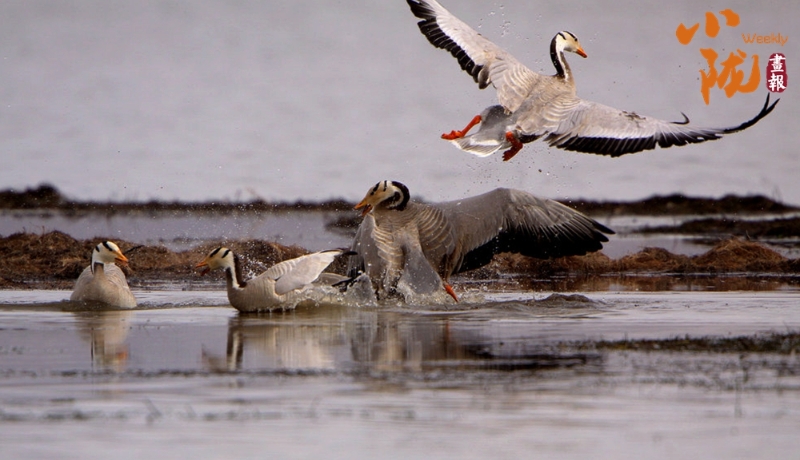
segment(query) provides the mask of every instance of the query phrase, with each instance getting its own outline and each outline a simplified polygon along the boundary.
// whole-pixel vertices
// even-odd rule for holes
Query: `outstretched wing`
[[[459,256],[455,264],[455,273],[486,265],[495,253],[512,252],[542,259],[584,254],[602,249],[602,243],[608,241],[606,234],[614,234],[612,230],[579,212],[552,200],[539,198],[523,191],[502,188],[474,197],[435,205],[446,214],[458,232]]]
[[[333,250],[317,252],[281,262],[269,268],[263,275],[275,280],[275,290],[276,294],[281,295],[285,294],[293,290],[301,288],[311,283],[318,278],[322,272],[335,258],[343,253],[343,250]]]
[[[553,113],[550,120],[558,120],[550,126],[543,128],[540,119],[518,120],[520,132],[541,135],[543,130],[549,132],[544,139],[551,146],[567,150],[605,155],[615,157],[627,154],[653,149],[657,146],[664,148],[719,139],[723,135],[740,131],[750,127],[766,116],[773,110],[779,99],[770,105],[768,94],[764,105],[759,113],[753,118],[737,126],[722,128],[689,127],[687,118],[682,122],[670,122],[624,111],[600,104],[575,98],[572,104],[564,104],[559,108],[558,104],[552,104],[547,111]]]
[[[497,91],[498,99],[501,105],[511,112],[516,111],[525,99],[531,89],[542,76],[522,65],[516,58],[481,35],[453,15],[435,0],[407,0],[413,14],[422,20],[418,22],[419,29],[432,45],[450,52],[458,61],[462,69],[472,76],[482,90],[492,83]]]

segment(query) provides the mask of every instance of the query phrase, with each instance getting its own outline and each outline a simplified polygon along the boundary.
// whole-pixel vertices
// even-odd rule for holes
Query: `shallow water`
[[[226,305],[224,293],[203,291],[137,292],[144,308],[128,311],[67,311],[66,291],[0,292],[0,450],[5,458],[140,458],[144,455],[198,455],[204,458],[310,458],[526,457],[534,448],[542,457],[587,458],[789,458],[797,452],[800,423],[800,358],[793,354],[610,350],[593,346],[600,341],[738,336],[799,330],[798,299],[795,293],[593,293],[580,296],[514,293],[488,293],[483,303],[406,307],[306,306],[293,311],[243,317]]]

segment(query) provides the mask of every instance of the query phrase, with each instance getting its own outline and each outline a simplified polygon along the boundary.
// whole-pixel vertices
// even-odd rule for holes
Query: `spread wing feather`
[[[612,230],[576,211],[555,201],[536,197],[523,191],[507,189],[497,189],[485,194],[466,199],[437,204],[460,235],[458,241],[461,253],[457,259],[454,272],[465,271],[486,264],[494,254],[501,252],[514,252],[537,258],[549,258],[585,254],[602,248],[602,243],[609,240],[604,234],[614,234]]]
[[[620,110],[594,102],[577,99],[562,112],[551,118],[559,123],[540,124],[539,120],[520,120],[519,125],[523,133],[540,134],[544,131],[550,131],[544,140],[552,146],[567,150],[606,155],[614,157],[636,152],[653,149],[657,146],[664,148],[708,141],[718,139],[723,135],[741,131],[753,125],[770,113],[778,102],[769,103],[769,94],[760,112],[753,118],[737,126],[721,128],[690,127],[686,118],[683,122],[671,122]]]
[[[271,267],[262,275],[275,280],[275,290],[276,294],[281,295],[285,294],[293,290],[301,288],[311,283],[318,278],[322,272],[337,256],[342,254],[342,250],[325,251],[317,252],[281,262]]]
[[[532,71],[522,64],[513,56],[484,37],[453,15],[435,0],[407,0],[413,14],[422,20],[418,22],[420,30],[433,46],[446,50],[458,61],[462,69],[472,77],[482,90],[492,83],[496,87],[499,103],[509,111],[516,111],[542,76]]]

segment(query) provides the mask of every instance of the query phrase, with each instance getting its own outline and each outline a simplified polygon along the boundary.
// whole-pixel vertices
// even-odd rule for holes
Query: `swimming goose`
[[[126,265],[128,260],[116,244],[110,241],[104,241],[96,246],[92,253],[91,264],[83,270],[76,282],[73,292],[70,297],[70,301],[101,302],[113,306],[123,308],[131,308],[136,307],[137,303],[127,283],[125,275],[115,262]]]
[[[663,148],[718,139],[723,135],[743,130],[753,125],[772,111],[779,100],[769,105],[769,93],[761,111],[753,118],[737,126],[725,128],[695,128],[688,126],[688,117],[680,122],[670,122],[617,109],[577,97],[575,82],[563,52],[572,52],[587,57],[576,37],[571,32],[561,31],[551,40],[550,55],[557,74],[551,76],[541,75],[529,69],[508,53],[465,24],[434,0],[407,0],[413,14],[422,19],[418,24],[421,31],[434,46],[450,52],[458,61],[462,69],[472,76],[481,90],[491,84],[495,87],[500,105],[490,107],[476,117],[462,130],[443,134],[442,138],[452,141],[459,148],[479,156],[488,156],[501,149],[507,149],[502,158],[507,162],[527,143],[542,137],[551,146],[567,150],[617,157],[626,154],[654,149],[657,145]],[[480,123],[477,133],[467,136],[468,130]]]
[[[206,268],[200,273],[203,275],[215,269],[225,269],[228,299],[232,306],[243,312],[266,311],[278,308],[291,308],[302,298],[301,294],[306,287],[318,279],[325,284],[332,284],[347,278],[332,274],[322,274],[323,270],[338,256],[346,252],[338,249],[317,252],[281,262],[271,267],[259,276],[246,281],[242,277],[242,268],[238,257],[229,248],[219,247],[214,250],[202,261],[197,264],[195,268]]]
[[[398,286],[405,285],[418,294],[428,294],[444,288],[457,302],[457,297],[448,281],[450,275],[480,267],[489,263],[494,255],[501,252],[512,252],[543,259],[573,255],[580,255],[599,250],[608,239],[604,234],[614,234],[612,230],[576,211],[555,201],[536,197],[524,191],[501,188],[470,198],[434,204],[426,204],[410,201],[409,189],[400,182],[384,180],[375,185],[355,208],[362,209],[364,218],[358,229],[351,249],[358,254],[349,260],[348,274],[354,277],[361,270],[369,276],[381,296],[398,292]]]

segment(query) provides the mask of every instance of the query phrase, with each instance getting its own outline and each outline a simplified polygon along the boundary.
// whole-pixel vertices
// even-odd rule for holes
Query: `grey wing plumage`
[[[435,270],[447,274],[447,260],[456,248],[457,244],[456,231],[446,215],[437,206],[415,203],[411,203],[408,210],[414,212],[414,221],[417,232],[416,238],[420,247],[426,258]]]
[[[322,272],[313,283],[316,284],[331,286],[334,285],[352,280],[353,278],[342,275],[334,273]]]
[[[351,249],[355,254],[349,258],[347,268],[347,273],[349,277],[355,277],[361,272],[371,274],[371,267],[377,267],[382,264],[378,251],[374,236],[375,222],[372,215],[367,215],[364,218],[355,235]]]
[[[499,102],[508,110],[513,112],[520,106],[530,92],[531,89],[542,76],[530,70],[510,54],[485,38],[455,16],[434,0],[407,0],[413,14],[422,20],[418,22],[420,30],[433,46],[446,50],[457,59],[462,69],[472,77],[482,90],[492,83],[496,89]]]
[[[657,146],[664,148],[708,141],[718,139],[723,135],[743,130],[753,125],[770,113],[779,100],[769,104],[769,94],[760,112],[753,118],[737,126],[725,128],[697,128],[688,126],[688,117],[682,122],[670,122],[624,111],[593,102],[576,99],[574,104],[565,108],[559,116],[558,122],[548,129],[549,134],[543,139],[552,146],[567,150],[606,155],[614,157],[636,152],[653,149]],[[523,132],[542,130],[538,120],[526,128],[524,120],[520,120],[519,124]]]
[[[86,267],[81,273],[75,283],[73,290],[71,294],[70,300],[75,301],[79,301],[86,291],[93,278],[93,275],[90,267]]]
[[[281,262],[269,268],[262,276],[266,276],[275,280],[275,292],[279,295],[283,295],[293,290],[301,288],[311,283],[318,278],[322,271],[329,266],[337,256],[342,254],[343,250],[331,250],[327,251],[317,252]]]
[[[105,269],[105,275],[109,282],[122,292],[130,293],[130,289],[125,275],[121,268],[114,264],[106,264]]]
[[[436,205],[447,215],[458,234],[458,243],[461,252],[455,266],[455,273],[479,267],[488,263],[494,254],[502,252],[513,252],[542,259],[574,255],[581,255],[601,249],[602,243],[608,241],[606,234],[614,234],[612,230],[576,211],[555,201],[536,197],[523,191],[508,189],[497,189],[482,195]]]
[[[415,235],[413,234],[407,234],[399,235],[398,244],[403,253],[403,267],[400,277],[397,282],[399,290],[404,284],[411,288],[411,292],[427,295],[442,290],[443,287],[441,278],[437,272],[437,267],[432,266],[430,258],[423,250],[420,240],[425,235],[421,232]],[[433,235],[430,235],[428,239],[437,238]]]

